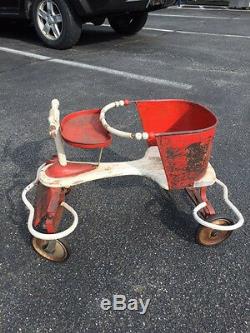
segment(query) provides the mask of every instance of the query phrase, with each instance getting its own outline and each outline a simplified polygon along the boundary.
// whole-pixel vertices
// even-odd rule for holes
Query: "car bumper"
[[[84,12],[84,15],[91,16],[103,15],[116,14],[127,12],[153,11],[154,10],[165,8],[167,7],[167,0],[101,0],[103,1],[97,0],[93,0],[89,1],[83,0],[78,0],[81,6],[82,7],[80,12]]]

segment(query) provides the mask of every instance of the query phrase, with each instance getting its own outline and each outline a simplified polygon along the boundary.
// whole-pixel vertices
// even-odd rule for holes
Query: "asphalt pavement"
[[[181,9],[172,8],[151,15],[144,30],[134,37],[120,37],[107,26],[101,27],[86,26],[80,41],[72,50],[58,51],[45,48],[40,42],[32,28],[20,22],[0,23],[0,114],[1,124],[0,147],[1,185],[0,219],[1,223],[0,252],[0,332],[42,332],[78,333],[91,332],[204,333],[247,333],[249,295],[249,176],[250,155],[249,144],[250,104],[250,33],[249,29],[250,13],[245,11]],[[54,98],[60,99],[62,115],[78,110],[103,106],[112,101],[127,98],[132,99],[184,98],[201,103],[212,109],[219,119],[219,123],[211,160],[218,177],[228,185],[231,199],[241,209],[247,224],[218,247],[207,248],[195,244],[196,225],[192,217],[192,205],[184,191],[166,192],[149,180],[136,177],[127,177],[97,181],[72,189],[67,201],[78,211],[80,223],[77,230],[68,239],[72,254],[64,264],[56,264],[43,260],[32,250],[26,224],[28,213],[21,199],[22,189],[34,179],[38,167],[55,152],[54,144],[48,137],[48,113],[50,102]],[[142,315],[135,311],[103,311],[100,305],[103,298],[111,299],[113,294],[122,294],[129,298],[151,299],[146,314]],[[115,138],[112,146],[104,152],[103,161],[132,160],[143,156],[146,145]],[[109,121],[121,130],[136,130],[141,126],[133,109],[125,113],[121,110],[110,114]],[[209,192],[219,215],[232,216],[223,203],[221,190],[214,185]],[[89,152],[67,148],[68,158],[90,158]]]

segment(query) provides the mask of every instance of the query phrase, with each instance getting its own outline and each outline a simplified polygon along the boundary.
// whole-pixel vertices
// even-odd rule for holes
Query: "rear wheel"
[[[33,237],[31,241],[33,249],[41,256],[46,259],[55,262],[62,262],[66,260],[68,258],[69,254],[69,248],[66,242],[61,240],[54,240],[46,241]]]
[[[124,35],[131,35],[135,34],[141,30],[144,26],[146,22],[148,17],[148,13],[135,13],[133,14],[126,14],[110,17],[109,18],[109,22],[112,28],[118,33]]]
[[[73,11],[66,1],[62,0],[34,0],[32,7],[32,15],[35,28],[38,35],[43,42],[48,46],[52,48],[59,49],[66,49],[71,47],[76,44],[79,39],[81,35],[82,27],[81,21]]]
[[[223,231],[217,230],[203,226],[199,226],[197,231],[196,234],[196,240],[198,244],[205,246],[212,246],[217,245],[221,243],[231,236],[232,231]],[[226,218],[214,217],[207,218],[207,221],[212,223],[216,225],[227,226],[231,225],[234,223],[233,222]]]

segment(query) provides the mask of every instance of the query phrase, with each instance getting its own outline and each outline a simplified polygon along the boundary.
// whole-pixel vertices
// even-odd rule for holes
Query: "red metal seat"
[[[104,128],[99,119],[101,109],[95,109],[93,110],[84,110],[72,113],[67,115],[62,119],[61,124],[61,134],[63,139],[69,144],[76,147],[84,149],[91,149],[104,148],[110,146],[112,142],[112,138],[109,132]]]

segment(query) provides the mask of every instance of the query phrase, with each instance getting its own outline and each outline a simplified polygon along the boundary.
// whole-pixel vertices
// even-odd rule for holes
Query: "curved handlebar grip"
[[[58,109],[60,104],[59,100],[57,99],[53,99],[51,103],[52,110],[53,109]]]
[[[49,112],[49,118],[48,118],[50,126],[56,126],[54,127],[58,128],[60,119],[60,114],[59,107],[60,103],[59,103],[58,99],[53,99],[51,103],[51,108]]]
[[[139,132],[136,133],[121,131],[110,126],[107,122],[105,118],[105,114],[110,110],[121,106],[125,106],[129,104],[129,102],[122,100],[121,101],[117,101],[109,104],[107,105],[101,110],[99,118],[103,126],[106,130],[112,134],[116,135],[120,137],[132,139],[141,140],[141,139],[146,140],[149,138],[149,134],[146,132],[141,133]]]
[[[233,203],[229,200],[228,195],[228,189],[226,185],[222,182],[220,180],[216,179],[216,183],[218,183],[223,189],[223,194],[224,200],[226,203],[233,211],[238,218],[238,222],[235,224],[228,226],[215,225],[215,224],[206,221],[201,218],[198,214],[198,212],[202,209],[207,206],[207,203],[205,202],[200,203],[199,205],[194,208],[193,212],[193,216],[196,221],[202,225],[209,228],[222,231],[228,231],[235,230],[241,227],[244,223],[244,218],[241,213]]]

